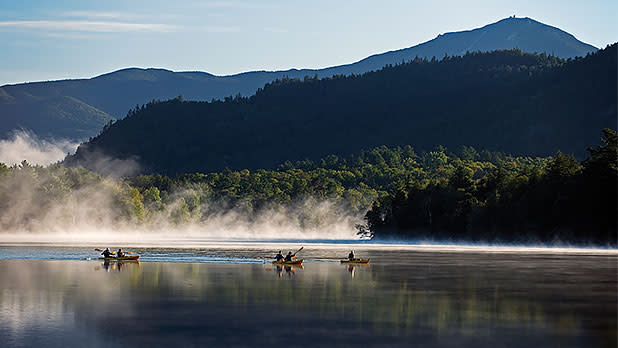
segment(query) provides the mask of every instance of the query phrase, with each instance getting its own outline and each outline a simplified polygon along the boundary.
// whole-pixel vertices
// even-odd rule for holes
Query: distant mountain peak
[[[482,35],[469,47],[468,51],[485,51],[490,44],[494,48],[495,41],[490,43],[486,41],[493,40],[504,40],[505,45],[504,49],[518,48],[528,52],[553,54],[562,58],[571,58],[577,56],[584,56],[599,49],[576,39],[573,35],[558,28],[535,20],[529,17],[517,17],[511,16],[479,28],[466,31],[446,33],[449,35],[460,35],[466,33]]]
[[[200,76],[206,78],[216,76],[206,72],[194,71],[173,72],[175,71],[162,68],[146,68],[130,67],[97,76],[91,79],[104,79],[127,80],[150,81],[157,81],[161,79],[170,78],[175,74],[192,75]]]
[[[416,57],[425,58],[451,56],[461,56],[469,52],[483,52],[506,49],[519,49],[525,52],[551,54],[563,58],[572,58],[578,56],[585,56],[589,53],[596,52],[597,48],[578,40],[572,35],[560,29],[542,23],[527,17],[508,17],[482,27],[469,30],[444,33],[429,41],[410,47],[374,55],[352,64],[324,69],[329,72],[334,71],[338,73],[360,73],[372,70],[377,70],[388,64],[393,64],[412,60]]]

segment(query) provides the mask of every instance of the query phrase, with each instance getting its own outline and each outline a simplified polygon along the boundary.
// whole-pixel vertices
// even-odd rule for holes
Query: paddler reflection
[[[290,277],[296,272],[294,268],[295,267],[289,266],[284,266],[284,268],[286,272],[286,274]]]
[[[352,278],[356,277],[355,276],[356,270],[360,267],[364,268],[368,268],[370,264],[366,263],[355,263],[353,264],[348,264],[347,269],[347,270]]]
[[[103,269],[107,272],[113,271],[116,270],[119,272],[126,268],[128,264],[139,265],[139,261],[115,261],[105,260],[102,264]],[[96,267],[95,269],[96,271],[100,268]]]
[[[283,274],[283,270],[290,277],[296,273],[296,268],[304,269],[302,265],[275,265],[274,271],[279,276],[277,277],[281,278]],[[270,270],[270,268],[266,268],[266,270]]]
[[[355,275],[356,266],[354,265],[349,265],[347,269],[350,274],[353,279]]]

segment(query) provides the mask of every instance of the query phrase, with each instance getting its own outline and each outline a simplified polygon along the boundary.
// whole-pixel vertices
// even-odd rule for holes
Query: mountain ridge
[[[181,95],[188,100],[211,100],[239,94],[248,97],[265,84],[282,77],[299,78],[306,76],[328,77],[335,75],[357,74],[379,69],[384,66],[412,60],[416,57],[426,58],[460,55],[471,48],[483,51],[513,48],[529,41],[528,46],[520,47],[525,52],[546,51],[557,52],[559,57],[583,56],[588,53],[596,51],[595,47],[577,40],[574,36],[554,27],[526,18],[515,18],[511,17],[472,30],[446,33],[426,42],[402,49],[372,55],[353,63],[320,69],[292,69],[277,71],[249,71],[231,75],[220,76],[200,71],[185,71],[177,72],[161,68],[125,68],[86,79],[71,79],[0,86],[0,115],[14,114],[0,119],[0,138],[6,137],[12,130],[38,122],[50,126],[34,130],[37,135],[70,137],[79,140],[95,135],[102,125],[125,116],[126,112],[137,104],[144,104],[154,99],[164,100]],[[58,113],[74,113],[73,118],[93,121],[84,131],[82,126],[72,135],[69,129],[58,132],[46,117],[54,119],[48,114],[49,108],[45,103],[52,103],[57,96],[69,96],[91,107],[80,110],[71,104],[54,106]],[[34,99],[38,102],[39,109],[29,105]]]

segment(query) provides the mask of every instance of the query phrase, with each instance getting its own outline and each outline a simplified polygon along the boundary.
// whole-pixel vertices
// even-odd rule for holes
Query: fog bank
[[[304,198],[282,204],[268,203],[257,206],[243,201],[232,204],[224,199],[214,199],[200,196],[198,191],[186,187],[170,192],[166,205],[158,201],[146,200],[138,190],[128,185],[121,179],[105,178],[81,168],[69,168],[61,166],[41,167],[19,165],[0,173],[0,242],[37,242],[46,243],[102,241],[134,241],[181,240],[288,239],[357,239],[355,225],[362,222],[362,212],[354,212],[340,203],[326,199]]]
[[[48,140],[40,139],[33,133],[26,130],[17,130],[12,133],[9,139],[0,140],[0,162],[10,165],[20,164],[24,159],[31,164],[44,165],[48,165],[60,161],[69,153],[73,153],[79,144],[65,139]]]

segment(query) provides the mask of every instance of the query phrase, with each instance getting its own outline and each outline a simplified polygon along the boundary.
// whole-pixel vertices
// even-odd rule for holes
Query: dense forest
[[[133,176],[117,179],[107,178],[83,168],[73,168],[58,164],[45,167],[23,164],[10,167],[0,164],[0,230],[38,230],[53,226],[64,228],[84,225],[114,228],[121,226],[201,226],[214,217],[232,211],[248,221],[259,218],[264,212],[277,211],[297,222],[296,228],[322,228],[328,234],[331,221],[342,216],[349,217],[361,237],[478,241],[577,242],[616,245],[618,136],[614,130],[606,129],[600,146],[588,149],[590,156],[581,162],[560,152],[548,157],[512,156],[463,146],[453,152],[442,146],[418,153],[410,146],[389,148],[382,146],[349,157],[328,156],[316,161],[283,162],[274,170],[247,170],[184,174],[171,177],[158,174]],[[316,214],[315,207],[324,202],[329,202],[327,211]]]
[[[21,165],[9,167],[0,163],[0,228],[7,230],[40,222],[41,217],[58,215],[60,220],[73,223],[76,218],[94,219],[98,223],[114,225],[126,223],[159,223],[162,217],[175,225],[198,223],[222,212],[235,210],[250,218],[265,210],[301,206],[300,213],[309,205],[327,201],[333,204],[333,215],[352,215],[362,222],[362,216],[376,199],[403,188],[411,181],[427,183],[449,177],[460,157],[442,147],[418,155],[411,146],[389,148],[382,146],[347,158],[330,155],[318,161],[303,160],[292,163],[288,161],[281,164],[275,170],[237,171],[226,169],[220,172],[183,174],[172,177],[157,174],[117,178],[105,177],[81,167],[77,168],[56,164],[47,167],[33,166],[24,161]],[[543,167],[547,158],[516,158],[483,150],[474,165],[484,172],[507,157],[519,163]],[[478,152],[470,147],[461,148],[463,156]],[[88,213],[76,212],[85,208]]]
[[[440,144],[452,149],[464,145],[518,155],[547,156],[559,150],[583,159],[586,147],[595,142],[599,129],[617,127],[616,87],[617,45],[615,44],[586,57],[566,60],[551,56],[530,54],[515,50],[496,51],[488,53],[469,53],[462,57],[445,57],[440,60],[419,59],[360,75],[278,80],[266,85],[251,97],[238,96],[210,102],[187,102],[181,98],[139,106],[129,112],[126,118],[106,126],[100,135],[81,145],[74,156],[68,157],[65,163],[100,170],[95,164],[102,157],[139,160],[141,172],[174,175],[183,173],[249,169],[274,169],[279,163],[307,159],[315,161],[330,154],[344,156],[381,145],[393,147],[411,144],[419,151],[429,151]]]
[[[551,158],[545,167],[522,166],[515,162],[507,160],[494,167],[484,176],[480,176],[465,162],[459,163],[448,179],[435,181],[425,184],[413,182],[377,200],[366,215],[367,226],[361,227],[361,232],[385,238],[425,239],[441,239],[494,241],[541,242],[563,241],[582,243],[603,243],[616,244],[618,236],[617,184],[618,180],[618,136],[614,130],[604,129],[603,145],[588,149],[590,156],[580,163],[573,157],[559,152]]]

